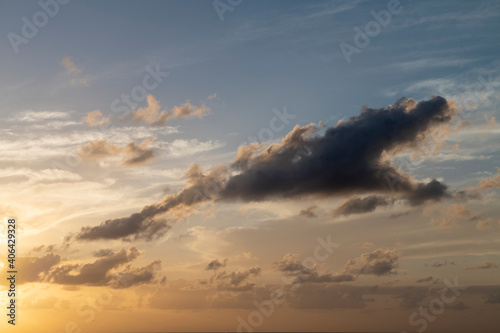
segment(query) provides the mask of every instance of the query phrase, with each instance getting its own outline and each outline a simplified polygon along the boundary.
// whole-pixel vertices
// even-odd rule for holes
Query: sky
[[[7,241],[9,219],[16,219],[17,310],[16,325],[9,324],[4,313],[0,326],[3,332],[134,332],[225,331],[229,332],[288,331],[319,332],[376,331],[399,332],[497,332],[500,303],[500,215],[497,204],[500,184],[499,69],[500,4],[496,1],[293,1],[289,0],[97,1],[56,0],[24,1],[0,1],[0,146],[0,191],[1,308],[8,306]]]

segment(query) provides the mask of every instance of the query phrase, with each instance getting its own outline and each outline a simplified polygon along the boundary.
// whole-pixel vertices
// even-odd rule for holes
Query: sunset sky
[[[500,213],[497,202],[500,190],[499,63],[500,2],[496,1],[284,1],[238,0],[176,1],[0,1],[0,140],[1,146],[0,185],[0,306],[7,307],[7,219],[17,220],[17,325],[11,326],[2,310],[1,332],[77,332],[282,331],[498,332],[500,325]]]

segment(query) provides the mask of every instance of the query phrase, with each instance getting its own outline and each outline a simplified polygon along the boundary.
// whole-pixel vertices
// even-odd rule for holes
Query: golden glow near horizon
[[[500,4],[493,2],[446,1],[431,3],[390,0],[385,3],[348,1],[249,1],[89,2],[42,0],[38,2],[1,2],[0,29],[3,33],[0,90],[0,186],[0,306],[3,310],[0,332],[37,333],[225,331],[230,332],[341,331],[498,332],[500,248],[500,216],[497,206],[500,183],[498,108],[500,102],[497,53]]]

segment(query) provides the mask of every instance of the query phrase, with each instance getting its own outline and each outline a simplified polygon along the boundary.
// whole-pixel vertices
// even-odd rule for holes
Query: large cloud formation
[[[387,177],[398,178],[392,187],[397,192],[405,193],[412,202],[416,203],[431,199],[436,199],[446,194],[446,186],[436,181],[426,184],[412,182],[410,178],[382,159],[384,153],[400,149],[415,147],[429,131],[438,126],[449,123],[456,110],[443,97],[434,97],[430,100],[417,103],[410,99],[401,99],[394,106],[378,109],[364,108],[361,114],[326,130],[325,135],[311,136],[320,129],[313,124],[303,127],[297,126],[284,138],[282,143],[271,145],[258,155],[241,154],[240,166],[241,172],[230,179],[220,195],[226,199],[261,200],[272,197],[292,197],[300,195],[317,194],[327,195],[354,192],[390,192]]]
[[[136,239],[151,240],[162,236],[170,227],[166,219],[156,217],[166,212],[176,210],[178,214],[182,214],[183,207],[188,207],[211,199],[215,199],[219,190],[224,184],[227,172],[224,168],[216,168],[205,174],[197,164],[190,166],[186,176],[189,184],[177,194],[165,196],[161,202],[146,206],[138,213],[134,213],[128,217],[108,220],[97,226],[91,227],[83,227],[79,233],[74,237],[78,240],[88,241],[102,239]],[[67,242],[74,238],[70,237]]]
[[[231,165],[218,167],[204,174],[198,165],[192,165],[187,173],[188,185],[177,194],[165,196],[161,201],[145,207],[138,213],[122,218],[108,220],[97,226],[83,228],[75,237],[80,240],[115,239],[131,237],[151,239],[169,229],[168,222],[158,223],[154,219],[159,215],[174,211],[178,212],[187,207],[211,200],[231,201],[235,200],[256,201],[277,198],[288,198],[309,195],[321,196],[372,193],[379,193],[402,200],[411,205],[418,205],[430,200],[440,200],[451,195],[446,185],[436,180],[425,183],[414,181],[411,176],[400,171],[384,158],[387,154],[415,148],[440,126],[449,124],[456,111],[451,103],[441,97],[434,97],[429,100],[417,103],[412,99],[400,99],[393,105],[379,109],[363,108],[361,114],[326,130],[323,135],[318,134],[324,124],[296,126],[282,141],[265,147],[255,144],[240,147],[236,158]],[[368,212],[378,205],[386,205],[390,202],[382,198],[366,204],[362,200],[342,213],[351,213],[361,203]]]

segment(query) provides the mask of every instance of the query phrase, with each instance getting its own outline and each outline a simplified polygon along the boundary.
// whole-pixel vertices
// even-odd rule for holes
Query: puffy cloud
[[[155,157],[155,152],[148,146],[155,140],[147,140],[147,139],[138,144],[135,142],[131,142],[126,146],[125,150],[125,154],[127,158],[124,162],[124,164],[129,166],[140,165],[145,163],[151,160]]]
[[[278,262],[274,263],[274,267],[279,271],[283,272],[287,276],[294,277],[293,283],[336,283],[341,282],[352,281],[356,278],[350,274],[335,274],[335,275],[328,273],[319,275],[317,266],[309,267],[304,266],[303,262],[299,260],[299,255],[288,253]]]
[[[147,97],[147,106],[136,110],[131,110],[131,112],[133,119],[139,122],[143,122],[149,124],[159,126],[163,125],[170,120],[181,118],[189,118],[196,117],[201,118],[207,115],[211,110],[203,104],[197,106],[193,105],[188,101],[181,105],[175,106],[170,111],[162,110],[160,104],[153,95],[149,94]]]
[[[494,177],[481,180],[478,184],[473,190],[480,191],[481,191],[498,188],[500,187],[500,167],[497,171],[497,173]]]
[[[123,150],[122,147],[108,143],[107,140],[95,140],[90,142],[84,146],[80,148],[80,156],[85,159],[96,159],[94,160],[102,159],[120,154]]]
[[[254,284],[247,281],[250,276],[255,276],[261,274],[261,267],[257,266],[254,266],[242,272],[233,272],[229,274],[225,272],[218,273],[212,278],[212,282],[215,281],[217,282],[217,287],[219,290],[238,291],[242,291],[247,290],[253,288]]]
[[[307,207],[307,208],[300,211],[299,216],[301,216],[311,218],[317,217],[317,216],[314,211],[317,207],[316,205],[314,205]]]
[[[82,120],[87,123],[91,126],[97,126],[106,124],[110,121],[110,117],[104,117],[100,110],[95,110],[88,113],[87,116],[83,117]]]
[[[101,285],[105,285],[109,282],[111,278],[108,274],[109,271],[132,261],[138,257],[140,253],[134,246],[128,252],[124,249],[117,252],[110,253],[109,255],[103,256],[91,263],[87,264],[68,264],[59,266],[51,270],[50,274],[47,277],[47,281],[58,284],[78,284]]]
[[[158,273],[161,269],[162,264],[161,260],[155,260],[146,266],[137,268],[128,266],[124,270],[117,273],[113,276],[111,281],[110,286],[117,288],[127,288],[136,285],[151,283],[156,282],[162,283],[165,281],[165,277],[160,281],[156,280]]]
[[[261,200],[274,197],[293,197],[303,195],[329,195],[359,192],[377,192],[388,193],[392,190],[405,196],[410,204],[416,205],[428,200],[439,200],[447,195],[447,187],[436,180],[426,183],[414,183],[408,175],[402,173],[387,161],[383,161],[382,156],[389,151],[398,151],[415,148],[431,130],[449,123],[456,111],[443,97],[433,97],[432,99],[414,104],[407,100],[400,100],[394,106],[378,109],[365,108],[359,116],[353,117],[335,127],[328,128],[324,135],[314,135],[323,126],[311,124],[303,127],[297,126],[278,144],[272,144],[261,152],[249,158],[247,153],[244,160],[238,159],[232,164],[241,164],[243,168],[240,173],[230,178],[221,194],[224,199]]]
[[[263,149],[256,144],[240,148],[235,160],[228,166],[219,166],[204,174],[198,165],[192,165],[187,173],[188,185],[177,194],[165,196],[160,202],[154,203],[127,217],[105,221],[100,226],[83,228],[78,239],[121,238],[141,234],[155,216],[212,200],[231,201],[235,200],[254,201],[276,198],[287,198],[308,195],[324,196],[351,193],[370,193],[377,192],[394,195],[411,205],[419,205],[429,200],[437,201],[450,196],[447,186],[436,180],[425,183],[419,183],[412,180],[410,176],[401,172],[381,157],[389,151],[398,151],[415,148],[433,130],[449,123],[455,112],[454,106],[442,97],[434,97],[430,100],[417,103],[413,100],[401,99],[394,106],[378,109],[364,108],[359,116],[353,117],[327,130],[322,136],[317,133],[325,124],[297,126],[279,143],[274,143]],[[151,110],[157,110],[151,118],[156,122],[160,116],[154,99],[150,98]],[[392,199],[377,199],[379,204]],[[100,236],[101,229],[107,237]],[[93,237],[87,237],[90,230]],[[150,113],[143,111],[144,117]],[[368,208],[372,207],[368,201]]]
[[[70,83],[75,84],[75,83],[80,84],[88,85],[88,82],[86,77],[82,77],[82,68],[77,67],[75,63],[73,61],[68,55],[61,60],[60,64],[63,68],[67,76],[71,77],[70,82]]]
[[[92,141],[80,148],[79,154],[83,159],[90,160],[102,160],[110,157],[123,156],[123,164],[127,166],[134,166],[143,164],[148,162],[155,158],[155,153],[151,146],[155,139],[145,139],[139,144],[133,141],[129,143],[124,147],[108,143],[107,140],[96,140]]]
[[[77,67],[74,62],[73,62],[69,56],[67,56],[63,58],[60,63],[61,65],[64,69],[67,75],[73,75],[80,74],[82,71],[82,69]]]
[[[379,196],[370,196],[362,198],[356,197],[349,199],[336,208],[332,213],[334,215],[347,216],[353,214],[359,214],[366,213],[374,211],[378,207],[387,206],[393,204],[394,200]]]
[[[455,204],[449,205],[446,211],[447,214],[453,217],[465,217],[471,214],[470,210],[467,207],[465,203],[459,203]]]
[[[398,266],[399,254],[396,250],[384,249],[378,249],[371,252],[367,252],[356,258],[348,260],[344,267],[344,271],[349,274],[353,274],[374,275],[379,276],[391,274],[395,274],[395,270]]]
[[[492,228],[494,224],[494,222],[493,218],[489,217],[485,217],[480,213],[476,213],[469,218],[468,221],[475,222],[476,224],[476,229],[479,230],[486,230]]]
[[[377,249],[376,251],[363,253],[360,257],[348,260],[344,266],[343,272],[335,274],[328,273],[322,274],[318,273],[319,267],[316,265],[309,267],[305,266],[303,261],[300,260],[298,254],[286,254],[279,262],[275,262],[274,266],[278,271],[283,272],[284,276],[294,278],[291,282],[295,284],[308,283],[334,283],[354,281],[359,275],[374,275],[379,276],[391,274],[395,274],[399,258],[399,254],[394,250]]]
[[[411,194],[407,198],[408,202],[413,206],[420,205],[427,201],[438,201],[443,198],[450,197],[452,196],[448,191],[448,186],[434,179],[428,183],[424,184],[422,183],[418,184]]]
[[[217,259],[215,259],[210,262],[205,269],[208,270],[218,270],[218,269],[226,266],[227,260],[226,258],[223,262],[221,262]]]
[[[117,252],[106,250],[97,251],[96,256],[100,257],[92,263],[82,264],[70,264],[60,265],[51,269],[47,275],[45,281],[57,284],[70,285],[92,285],[96,286],[103,285],[108,285],[119,288],[124,288],[139,284],[153,282],[157,273],[161,267],[161,261],[157,260],[141,268],[134,268],[129,265],[123,269],[114,273],[112,271],[130,263],[140,255],[139,249],[132,247],[127,251],[123,249]]]

